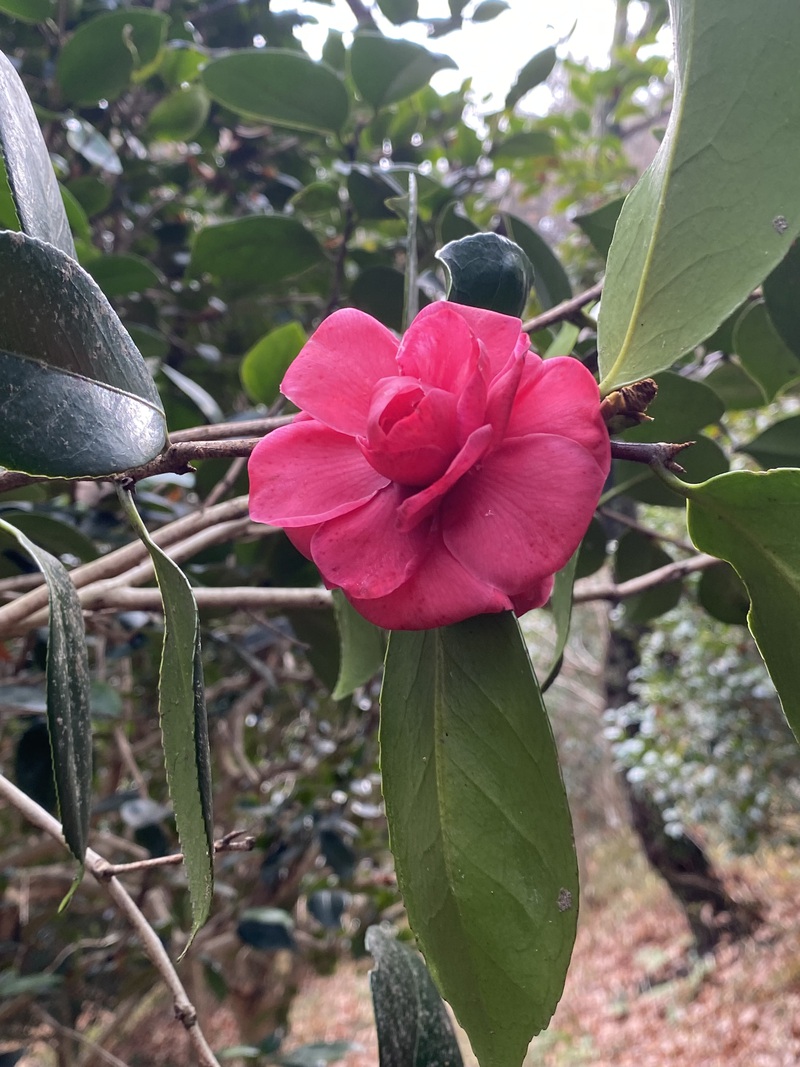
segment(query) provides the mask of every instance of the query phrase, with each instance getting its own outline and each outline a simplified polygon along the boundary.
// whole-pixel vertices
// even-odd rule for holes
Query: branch
[[[363,28],[376,30],[377,26],[371,13],[361,0],[345,0],[357,20],[359,28]]]
[[[598,299],[602,292],[604,282],[600,281],[586,291],[560,303],[552,308],[529,320],[523,324],[523,330],[530,333],[540,330],[561,321],[568,320],[572,317],[586,305]]]
[[[91,849],[86,849],[85,866],[107,889],[114,902],[133,927],[139,938],[146,955],[172,994],[175,1015],[184,1026],[194,1047],[199,1067],[221,1067],[207,1042],[198,1023],[196,1011],[161,941],[121,882],[114,876],[106,879],[102,873],[107,861]],[[30,823],[66,847],[59,822],[6,778],[0,774],[0,796],[16,809]]]
[[[683,450],[693,445],[694,441],[679,443],[658,443],[634,442],[611,440],[611,452],[612,458],[646,464],[653,467],[661,467],[677,473],[684,473],[684,469],[675,461],[675,457]]]
[[[625,582],[617,585],[612,584],[603,586],[593,585],[591,581],[584,580],[576,583],[573,593],[573,603],[581,603],[600,600],[615,602],[635,596],[650,589],[685,577],[692,573],[705,570],[722,562],[716,557],[704,554],[698,554],[689,559],[677,561]]]
[[[153,857],[127,863],[115,864],[105,863],[104,867],[94,873],[97,878],[107,880],[118,875],[167,866],[180,865],[183,861],[184,855],[181,852],[159,857]],[[230,832],[220,839],[214,842],[214,854],[236,851],[247,852],[254,850],[255,838],[251,836],[243,837],[245,831],[236,830]]]
[[[218,611],[267,609],[271,610],[300,608],[327,609],[332,606],[332,594],[326,589],[312,588],[231,587],[224,588],[193,588],[194,596],[200,610]],[[91,590],[80,599],[84,610],[131,610],[156,611],[161,609],[161,600],[158,588],[134,588],[123,585],[115,585]]]

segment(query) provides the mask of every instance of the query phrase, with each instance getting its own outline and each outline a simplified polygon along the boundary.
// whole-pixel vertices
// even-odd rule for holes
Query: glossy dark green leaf
[[[91,164],[112,175],[120,175],[122,171],[122,164],[115,150],[106,137],[101,134],[91,123],[83,119],[70,117],[64,123],[67,132],[66,137],[70,147],[85,158]]]
[[[317,677],[329,693],[334,691],[340,671],[340,650],[338,629],[332,612],[324,612],[311,609],[306,610],[299,609],[286,612],[297,638],[307,646],[306,655]]]
[[[282,909],[269,907],[253,907],[243,911],[237,925],[237,935],[246,944],[263,951],[272,951],[280,949],[294,949],[293,923],[290,915]]]
[[[7,228],[20,229],[29,236],[48,242],[69,256],[75,258],[75,248],[50,157],[31,103],[21,80],[9,60],[0,52],[0,154],[18,225],[8,225],[14,220],[5,218]]]
[[[351,168],[347,184],[349,198],[359,217],[364,220],[395,219],[397,214],[385,205],[388,199],[404,196],[404,190],[390,175],[383,172],[378,168],[355,163]]]
[[[260,339],[245,355],[240,366],[240,377],[245,390],[253,401],[269,405],[275,402],[279,394],[281,382],[288,368],[307,340],[307,334],[298,322],[290,322],[273,330]]]
[[[732,567],[723,562],[702,572],[697,587],[698,600],[704,609],[714,618],[726,624],[747,625],[747,616],[750,605],[750,599],[745,586]]]
[[[530,91],[548,78],[555,66],[557,55],[554,47],[548,47],[533,56],[520,71],[512,87],[507,95],[505,103],[506,108],[511,108]]]
[[[209,114],[210,98],[204,89],[198,85],[190,85],[185,88],[179,89],[159,101],[150,113],[147,123],[146,131],[148,135],[157,139],[184,141],[191,140],[203,127]]]
[[[527,223],[515,216],[504,213],[503,219],[508,237],[522,248],[533,266],[533,285],[536,295],[543,310],[550,308],[572,296],[572,288],[565,270],[552,250],[540,235]]]
[[[659,372],[706,338],[784,257],[800,231],[800,136],[800,95],[796,91],[797,56],[800,51],[800,4],[781,3],[778,34],[773,7],[746,0],[728,0],[723,4],[702,0],[671,0],[676,50],[676,85],[669,124],[655,160],[625,201],[610,251],[599,320],[599,361],[602,393]],[[770,48],[754,57],[753,42],[770,41]]]
[[[777,422],[768,427],[747,444],[740,446],[739,450],[751,456],[764,468],[800,467],[800,416],[793,416]]]
[[[404,294],[404,276],[400,271],[388,266],[376,266],[362,271],[351,285],[350,302],[357,308],[371,315],[390,328],[399,332],[402,328],[403,322]]]
[[[672,563],[672,559],[659,545],[656,539],[647,537],[634,530],[630,530],[620,538],[614,564],[614,575],[617,583],[622,583]],[[675,607],[681,596],[682,584],[679,579],[652,588],[624,600],[622,604],[625,622],[631,625],[642,625]]]
[[[420,955],[379,926],[372,926],[367,930],[365,943],[375,962],[375,967],[370,972],[370,986],[378,1038],[380,1067],[461,1067],[463,1061],[452,1025],[442,1000]]]
[[[800,537],[800,469],[785,469],[761,473],[742,471],[731,472],[689,489],[688,520],[689,532],[697,548],[730,562],[744,583],[751,599],[748,624],[778,692],[787,718],[796,736],[800,739],[800,657],[797,653],[795,635],[800,634]]]
[[[377,5],[382,14],[391,22],[395,25],[400,25],[406,22],[417,19],[418,15],[418,0],[377,0]]]
[[[52,0],[0,0],[0,12],[25,22],[33,23],[44,22],[51,16],[53,9]]]
[[[339,675],[332,696],[336,701],[351,695],[355,689],[367,683],[381,670],[384,660],[386,639],[384,631],[366,620],[350,605],[340,590],[334,590],[333,597],[335,615],[340,637],[340,662]]]
[[[625,201],[625,197],[620,197],[591,212],[574,216],[573,220],[587,236],[597,251],[605,258],[607,257],[618,219]]]
[[[93,217],[107,210],[111,202],[112,190],[109,184],[100,178],[93,175],[83,175],[68,182],[66,187],[81,205],[88,216]]]
[[[152,540],[137,511],[131,495],[121,489],[119,495],[129,519],[150,554],[162,599],[164,612],[164,634],[159,676],[159,715],[168,785],[186,870],[192,918],[190,941],[208,917],[213,895],[213,829],[210,757],[200,641],[198,609],[189,583],[182,571]]]
[[[141,292],[150,288],[156,288],[163,284],[163,277],[147,260],[132,254],[109,254],[100,256],[86,264],[86,270],[94,279],[108,298],[122,297],[135,292]]]
[[[99,476],[132,468],[153,458],[163,447],[166,431],[163,409],[147,367],[98,286],[75,261],[52,246],[15,233],[0,233],[0,380],[5,398],[4,416],[0,424],[0,459],[6,467],[51,477]]]
[[[90,709],[90,683],[83,615],[76,590],[66,570],[58,560],[37,546],[11,524],[0,519],[0,528],[15,538],[20,546],[33,560],[44,576],[48,588],[50,611],[46,668],[47,712],[59,814],[66,843],[77,860],[82,864],[86,848],[91,807],[92,779],[92,735]]]
[[[479,1062],[486,1067],[510,1067],[521,1062],[530,1038],[547,1024],[561,994],[576,928],[578,883],[570,818],[549,723],[517,623],[509,613],[481,616],[441,630],[391,633],[381,701],[381,767],[392,850],[408,916],[435,980],[467,1032]]]
[[[703,380],[719,396],[727,411],[747,410],[761,407],[764,403],[764,395],[760,387],[735,359],[727,359],[716,366],[710,375]]]
[[[794,355],[800,358],[800,316],[797,311],[800,306],[800,241],[795,240],[787,254],[763,282],[763,293],[770,319],[777,332]]]
[[[800,361],[788,347],[774,327],[764,303],[760,302],[749,306],[738,320],[734,332],[734,351],[747,372],[760,387],[764,395],[765,401],[770,402],[793,383],[800,381]]]
[[[580,545],[565,566],[555,576],[553,590],[549,603],[556,630],[556,638],[551,666],[541,684],[542,693],[546,692],[556,679],[561,669],[564,652],[569,636],[572,613],[572,598],[578,560],[581,550]]]
[[[521,316],[528,299],[533,281],[533,268],[525,252],[511,240],[493,233],[479,233],[462,238],[446,245],[436,253],[436,257],[444,264],[448,278],[448,301],[481,308],[517,317]]]
[[[205,68],[202,75],[203,83],[212,99],[241,114],[296,129],[337,132],[345,123],[349,110],[349,99],[344,83],[337,72],[323,63],[313,61],[304,53],[291,50],[265,48],[235,52],[212,61]]]
[[[166,38],[169,21],[167,14],[147,9],[126,7],[122,10],[99,14],[81,25],[62,48],[56,67],[57,79],[67,99],[76,104],[94,104],[101,100],[115,100],[127,87],[136,71],[151,64],[156,58]]]
[[[476,23],[488,22],[509,9],[509,4],[503,0],[481,0],[473,12],[471,18],[472,21]]]
[[[35,511],[19,511],[2,509],[2,517],[43,549],[58,557],[67,554],[75,557],[83,562],[87,562],[97,557],[98,550],[93,541],[73,525],[50,515]],[[0,545],[6,539],[0,534]]]
[[[576,580],[593,574],[604,564],[607,553],[608,536],[602,523],[595,517],[591,522],[578,551],[578,557],[575,575]]]
[[[422,46],[409,41],[386,38],[377,33],[361,32],[355,36],[350,55],[350,66],[352,78],[361,97],[377,110],[390,104],[398,102],[410,96],[427,85],[434,74],[439,70],[456,68],[456,64],[449,57],[432,53]]]
[[[260,215],[247,217],[206,227],[197,234],[192,251],[189,271],[192,276],[207,273],[239,291],[256,291],[268,288],[285,279],[295,277],[311,267],[325,262],[324,253],[315,236],[295,218],[277,215]]]

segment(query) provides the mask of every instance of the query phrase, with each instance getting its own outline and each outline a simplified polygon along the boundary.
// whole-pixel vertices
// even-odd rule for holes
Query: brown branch
[[[210,425],[202,425],[170,434],[170,439],[173,444],[191,441],[220,440],[228,438],[242,438],[254,436],[262,437],[271,431],[294,421],[295,415],[282,415],[251,420],[235,421]]]
[[[523,324],[523,330],[529,333],[538,331],[556,323],[570,319],[586,305],[598,299],[602,292],[604,282],[600,281],[586,291],[560,303],[552,308],[529,320]]]
[[[161,941],[121,882],[116,877],[104,878],[103,871],[106,861],[91,849],[86,849],[85,866],[106,888],[111,898],[133,927],[141,942],[145,953],[172,994],[175,1016],[184,1026],[193,1045],[199,1067],[221,1067],[207,1042],[198,1023],[196,1011]],[[0,774],[0,796],[17,810],[28,822],[65,846],[60,823],[6,778]]]
[[[637,595],[655,587],[683,578],[692,573],[705,570],[722,562],[716,557],[704,554],[698,554],[689,559],[677,561],[620,584],[595,585],[590,581],[584,580],[576,583],[573,594],[573,603],[582,603],[599,600],[617,602]]]
[[[97,878],[107,880],[118,875],[138,872],[166,866],[173,866],[181,864],[184,858],[182,853],[175,853],[169,855],[144,859],[127,863],[117,864],[105,863],[105,867],[93,872]],[[248,852],[253,850],[255,845],[255,838],[251,836],[243,837],[245,831],[240,830],[230,832],[223,837],[214,842],[214,853],[233,852]]]
[[[650,539],[673,545],[683,551],[694,554],[696,547],[687,541],[652,530],[631,517],[608,507],[600,507],[599,514],[615,522],[625,526],[637,532]]]
[[[693,445],[694,441],[679,443],[663,443],[634,442],[611,440],[611,458],[646,464],[655,467],[662,467],[677,473],[684,473],[683,468],[675,461],[675,457],[683,450]]]
[[[210,588],[197,587],[192,590],[200,610],[218,611],[231,610],[256,610],[260,609],[277,610],[300,608],[327,609],[332,606],[332,595],[328,590],[317,588],[278,588],[244,587]],[[132,610],[157,611],[162,608],[158,588],[133,588],[122,584],[90,591],[81,601],[84,610]]]

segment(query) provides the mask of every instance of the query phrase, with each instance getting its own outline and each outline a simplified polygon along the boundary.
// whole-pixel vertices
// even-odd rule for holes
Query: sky
[[[458,63],[459,71],[443,71],[432,83],[439,92],[451,91],[459,87],[464,78],[472,77],[476,101],[491,97],[479,110],[486,111],[500,107],[519,69],[542,48],[564,42],[558,53],[602,67],[607,57],[613,30],[615,0],[507,0],[510,8],[488,23],[466,24],[462,30],[434,40],[427,41],[423,27],[410,23],[393,31],[398,35],[417,40],[431,50],[447,54]],[[318,57],[329,26],[348,33],[354,26],[354,19],[345,0],[335,0],[332,7],[306,0],[272,0],[271,10],[298,9],[319,19],[319,27],[303,27],[299,34],[307,50]],[[420,0],[419,9],[421,17],[446,17],[449,12],[447,0]],[[526,110],[545,111],[550,97],[544,88],[537,101],[537,89],[525,101]],[[634,20],[641,12],[634,1],[629,16]],[[381,25],[384,30],[391,31],[391,26]]]

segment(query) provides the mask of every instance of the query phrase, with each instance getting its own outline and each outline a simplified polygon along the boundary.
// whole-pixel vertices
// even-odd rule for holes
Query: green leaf
[[[257,403],[272,404],[278,397],[282,380],[288,368],[306,342],[307,336],[301,325],[296,322],[290,322],[270,332],[260,339],[246,354],[240,367],[240,375],[243,386],[251,399]]]
[[[502,217],[508,237],[522,248],[528,257],[533,267],[533,284],[536,295],[543,310],[547,310],[572,296],[572,288],[565,270],[549,246],[532,227],[516,216],[504,213]]]
[[[607,258],[618,219],[625,201],[625,197],[620,197],[591,212],[574,216],[573,221],[580,228],[603,258]]]
[[[718,395],[705,384],[671,372],[664,372],[657,377],[658,393],[646,411],[653,421],[645,422],[625,432],[624,439],[634,441],[658,441],[681,442],[691,439],[697,432],[710,425],[718,423],[724,413],[724,407]]]
[[[794,416],[774,423],[748,443],[740,446],[738,450],[750,455],[764,468],[800,467],[800,416]]]
[[[362,164],[353,164],[349,173],[347,185],[349,199],[361,219],[370,220],[395,219],[398,215],[386,205],[387,199],[404,196],[404,189],[389,175],[381,172],[380,168],[367,166]]]
[[[47,697],[47,716],[59,812],[66,843],[79,863],[83,864],[87,842],[92,790],[92,737],[90,707],[90,681],[82,611],[76,590],[65,568],[57,559],[34,544],[18,529],[0,518],[0,528],[15,539],[22,549],[29,554],[44,576],[48,589],[50,609],[46,673]]]
[[[156,288],[163,284],[163,276],[146,260],[139,256],[128,254],[106,254],[90,261],[85,268],[98,284],[108,298],[123,297],[131,293],[143,291],[150,288]]]
[[[504,0],[482,0],[472,13],[471,21],[475,23],[489,22],[506,10],[508,10],[510,5]]]
[[[418,18],[418,0],[377,0],[377,5],[382,14],[391,22],[395,25],[401,25],[404,23]]]
[[[532,1035],[547,1025],[562,991],[576,928],[578,881],[570,818],[549,723],[517,624],[510,613],[481,616],[448,628],[419,632],[393,632],[390,637],[381,702],[381,766],[391,844],[407,912],[435,980],[466,1030],[482,1067],[518,1067]]]
[[[502,165],[509,162],[513,163],[522,160],[526,160],[538,157],[554,157],[556,153],[556,148],[553,136],[548,132],[540,130],[517,132],[493,144],[490,153],[490,157],[497,164]]]
[[[210,99],[205,90],[199,85],[191,85],[174,92],[160,100],[150,113],[145,131],[152,137],[165,140],[189,141],[202,129],[208,116],[210,108]]]
[[[365,944],[375,961],[375,968],[370,971],[370,987],[378,1036],[380,1067],[461,1067],[463,1062],[456,1037],[445,1007],[421,957],[412,949],[378,926],[372,926],[367,930]]]
[[[297,219],[278,215],[259,215],[246,217],[206,227],[198,233],[192,249],[189,270],[191,276],[207,273],[239,292],[267,289],[288,278],[295,277],[311,267],[326,261],[323,251],[316,238]]]
[[[109,174],[118,175],[122,173],[122,164],[116,152],[108,140],[87,120],[71,117],[64,121],[67,141],[71,147],[91,164],[100,168]]]
[[[436,235],[438,244],[443,245],[450,243],[479,232],[479,228],[469,219],[461,202],[457,201],[450,201],[443,209],[436,222]]]
[[[54,247],[15,233],[0,232],[0,384],[5,400],[0,429],[0,462],[8,468],[51,477],[92,477],[123,471],[149,461],[161,451],[166,437],[165,417],[153,381],[141,357],[96,283],[75,261]]]
[[[533,269],[526,253],[511,240],[493,233],[478,233],[450,242],[434,254],[444,264],[448,280],[448,300],[456,303],[482,308],[517,317],[521,316],[527,302],[533,280]]]
[[[717,365],[704,381],[721,399],[727,411],[749,410],[761,407],[764,402],[763,391],[736,360],[727,359]]]
[[[745,587],[731,566],[721,563],[702,572],[697,587],[698,602],[714,618],[727,624],[747,625],[747,616],[750,605],[750,599]]]
[[[161,373],[171,381],[199,410],[209,423],[220,422],[224,420],[224,414],[217,401],[204,387],[194,380],[176,369],[165,363],[160,368]]]
[[[620,538],[614,565],[614,574],[617,584],[628,581],[673,562],[672,558],[660,547],[655,539],[647,537],[635,530],[629,530]],[[682,584],[679,579],[652,588],[624,600],[623,605],[625,623],[631,625],[642,625],[675,607],[681,596]]]
[[[734,350],[748,374],[760,386],[766,401],[771,402],[792,383],[800,380],[800,361],[786,345],[772,324],[763,301],[751,305],[738,320],[734,332]]]
[[[192,917],[192,927],[189,943],[208,917],[213,896],[213,828],[210,760],[201,653],[198,609],[189,583],[182,571],[152,540],[137,511],[130,493],[120,489],[118,493],[126,514],[151,557],[164,608],[164,635],[159,676],[159,713],[167,779],[187,875]]]
[[[578,550],[578,557],[575,575],[575,579],[588,576],[596,572],[606,561],[608,538],[604,526],[595,516],[591,522],[588,529]]]
[[[520,71],[506,98],[505,105],[507,109],[511,108],[530,91],[548,78],[555,66],[557,56],[555,47],[548,47],[533,56]]]
[[[71,231],[74,235],[87,242],[91,241],[91,227],[87,216],[82,206],[66,186],[59,184],[59,189]]]
[[[98,215],[106,211],[111,203],[112,195],[111,187],[99,177],[87,174],[74,179],[68,182],[66,187],[81,205],[86,213],[90,218]]]
[[[340,700],[352,694],[355,689],[364,685],[378,673],[383,666],[386,640],[384,631],[364,619],[349,603],[340,590],[333,590],[334,609],[340,638],[340,658],[339,675],[331,697],[335,700]]]
[[[763,282],[763,292],[769,317],[777,332],[795,356],[800,357],[800,316],[797,311],[800,300],[800,241],[795,240],[787,254]]]
[[[75,248],[50,157],[31,103],[23,84],[9,60],[0,52],[0,155],[18,223],[18,228],[31,237],[50,243],[67,255],[75,258]]]
[[[573,589],[578,561],[581,551],[580,545],[565,566],[555,574],[553,590],[549,603],[556,629],[556,639],[551,666],[541,686],[542,693],[546,692],[557,678],[563,662],[563,656],[569,635],[571,622]]]
[[[386,326],[399,332],[403,328],[404,290],[404,275],[395,268],[381,265],[362,270],[351,286],[350,301],[357,308],[375,317]]]
[[[660,371],[708,336],[786,254],[800,230],[800,95],[796,91],[797,56],[800,51],[800,4],[781,4],[777,32],[775,7],[746,0],[671,0],[677,59],[675,98],[667,131],[651,166],[625,201],[610,252],[599,322],[599,360],[602,394]],[[767,42],[771,46],[754,57],[753,42]]]
[[[349,110],[349,98],[343,82],[338,73],[325,64],[313,61],[304,53],[291,50],[265,48],[239,51],[210,62],[201,75],[206,89],[213,99],[234,111],[244,115],[295,129],[337,133],[346,121]]]
[[[426,86],[437,71],[445,69],[455,69],[457,65],[449,57],[432,53],[420,45],[409,41],[386,38],[377,33],[361,32],[356,34],[351,50],[350,59],[351,76],[361,97],[376,110],[407,98]]]
[[[2,512],[4,519],[46,551],[58,557],[67,554],[86,562],[97,558],[98,551],[92,539],[71,524],[47,514],[35,511],[17,511],[4,508]],[[0,536],[0,544],[6,539]]]
[[[0,0],[0,11],[23,22],[34,23],[44,22],[51,16],[53,8],[52,0]]]
[[[57,79],[67,98],[75,104],[94,104],[102,99],[114,101],[130,84],[135,71],[154,62],[166,38],[169,21],[167,14],[141,8],[127,8],[97,15],[80,26],[61,51],[56,68]]]
[[[800,469],[784,469],[767,472],[735,471],[687,489],[689,534],[697,548],[725,560],[732,565],[745,585],[751,600],[748,624],[779,694],[785,714],[796,736],[800,739],[800,662],[794,638],[800,631],[800,540],[797,535],[800,524]]]

